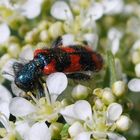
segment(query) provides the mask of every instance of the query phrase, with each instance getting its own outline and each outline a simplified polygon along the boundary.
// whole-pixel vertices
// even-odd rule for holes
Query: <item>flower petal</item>
[[[21,11],[22,15],[26,16],[27,18],[32,19],[38,16],[39,16],[39,15],[41,11],[41,3],[37,1],[28,0],[28,1],[23,4],[21,8]]]
[[[16,123],[16,130],[24,140],[27,138],[28,133],[30,129],[30,127],[28,123],[26,122],[20,122]]]
[[[120,135],[115,133],[110,132],[108,133],[107,133],[109,140],[126,140],[126,138]]]
[[[65,107],[66,108],[61,109],[60,114],[62,114],[62,115],[67,123],[71,125],[72,124],[76,121],[78,120],[78,119],[73,109],[74,108],[74,104],[70,105]]]
[[[27,100],[21,97],[16,97],[14,98],[13,98],[11,102],[9,107],[10,109],[10,113],[15,116],[18,117],[20,117],[28,115],[34,112],[35,112],[35,107]]]
[[[69,7],[66,2],[62,1],[56,1],[51,8],[51,15],[57,19],[64,20],[73,20],[73,16],[71,11]]]
[[[60,72],[55,72],[57,73],[53,73],[49,75],[46,81],[50,94],[54,94],[58,95],[64,91],[67,86],[68,82],[68,80],[65,74]]]
[[[32,47],[28,45],[28,46],[23,47],[21,53],[20,54],[20,58],[24,60],[24,59],[27,60],[32,60],[33,58],[33,51]]]
[[[16,86],[15,82],[12,82],[11,84],[11,88],[14,95],[18,96],[22,96],[25,95],[25,92]]]
[[[131,80],[130,80],[128,84],[128,87],[131,91],[136,92],[140,92],[140,79],[136,78],[135,78]]]
[[[123,5],[123,0],[103,0],[103,4],[102,2],[104,9],[104,13],[109,14],[114,14],[118,13],[122,11],[123,7],[124,3]]]
[[[1,25],[0,23],[0,44],[1,44],[8,40],[8,39],[10,35],[10,30],[7,24],[6,23],[2,23]]]
[[[91,133],[89,132],[83,132],[81,133],[74,138],[74,140],[90,140]]]
[[[37,123],[35,123],[31,128],[29,132],[29,136],[28,140],[51,140],[51,134],[48,127],[47,126],[44,122],[40,122],[42,123],[39,122]]]
[[[2,67],[2,71],[0,72],[2,72],[2,76],[7,79],[11,81],[14,81],[14,76],[15,76],[14,72],[13,67],[12,67],[15,62],[16,62],[18,61],[14,59],[10,59],[10,60],[6,62],[6,64]]]
[[[7,102],[2,101],[4,102],[0,102],[0,113],[4,114],[8,119],[10,114],[9,109],[9,103]]]
[[[0,85],[0,102],[4,101],[9,103],[11,101],[12,97],[10,92],[2,85]]]
[[[101,4],[99,3],[94,3],[89,9],[87,13],[87,17],[92,19],[93,20],[97,20],[101,18],[103,14],[103,8]]]
[[[81,101],[77,101],[74,105],[74,111],[78,118],[85,121],[88,119],[88,120],[92,120],[92,113],[91,106],[88,102],[84,100],[79,100]]]
[[[63,42],[63,45],[66,46],[74,44],[74,35],[72,34],[66,34],[62,36],[63,40],[62,38]]]
[[[90,33],[88,33],[84,35],[84,40],[86,40],[89,44],[90,45],[92,46],[94,50],[96,50],[98,42],[98,35],[96,34]]]
[[[120,115],[121,115],[123,110],[121,105],[117,103],[112,103],[108,106],[107,111],[107,123],[110,123],[108,124],[112,123],[118,119],[119,119]]]

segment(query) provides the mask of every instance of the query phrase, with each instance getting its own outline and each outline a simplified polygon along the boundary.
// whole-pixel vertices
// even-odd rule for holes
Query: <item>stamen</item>
[[[38,106],[40,106],[38,101],[33,95],[31,92],[27,92],[27,96],[28,94]]]

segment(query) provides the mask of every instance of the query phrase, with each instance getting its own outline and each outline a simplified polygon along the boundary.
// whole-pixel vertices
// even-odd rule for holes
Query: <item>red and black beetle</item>
[[[28,63],[24,65],[19,63],[14,63],[13,68],[15,72],[16,77],[15,78],[15,84],[20,88],[25,91],[31,91],[36,87],[41,87],[41,83],[39,83],[39,79],[43,74],[48,75],[55,72],[62,72],[66,73],[69,78],[78,79],[88,79],[89,77],[88,75],[81,73],[78,72],[83,71],[91,71],[96,72],[100,70],[101,70],[103,64],[103,60],[100,54],[91,50],[91,48],[86,45],[85,46],[75,45],[67,46],[63,46],[61,37],[58,37],[56,41],[53,43],[52,48],[48,49],[49,48],[43,49],[39,49],[35,50],[34,55],[34,59],[32,60]]]

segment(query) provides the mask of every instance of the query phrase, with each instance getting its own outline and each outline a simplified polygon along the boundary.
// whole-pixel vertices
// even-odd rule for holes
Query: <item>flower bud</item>
[[[93,94],[101,98],[103,94],[103,89],[99,88],[95,88],[97,89],[94,89]]]
[[[10,55],[8,54],[4,54],[0,59],[0,67],[1,67],[10,59]]]
[[[132,122],[130,121],[132,120],[128,119],[130,118],[124,115],[121,115],[119,119],[117,120],[116,125],[117,129],[121,131],[127,131],[130,127]]]
[[[138,51],[134,51],[132,54],[132,61],[135,65],[136,64],[140,62],[140,53]]]
[[[88,88],[85,86],[78,84],[80,85],[75,86],[72,91],[72,93],[71,93],[73,98],[77,100],[81,100],[87,98],[88,94]]]
[[[104,105],[104,104],[100,99],[96,99],[95,102],[95,106],[98,110],[102,110],[102,109]]]
[[[109,88],[105,88],[103,91],[102,98],[105,104],[107,105],[115,101],[115,98],[113,94],[112,93],[111,89]]]
[[[68,130],[69,133],[71,137],[74,137],[83,131],[84,131],[84,128],[83,128],[81,123],[80,122],[76,122],[70,126]]]
[[[48,31],[46,30],[44,30],[40,32],[40,39],[41,41],[45,41],[49,40],[49,38]]]
[[[122,96],[122,94],[123,96],[126,90],[126,84],[122,81],[118,81],[114,83],[112,87],[112,90],[114,94],[118,97]]]
[[[10,44],[10,46],[8,48],[8,53],[13,57],[17,57],[20,52],[20,48],[19,44],[13,43],[14,44]]]
[[[137,64],[136,64],[135,68],[135,72],[137,77],[140,77],[140,63],[139,63]]]
[[[53,24],[52,24],[49,29],[48,31],[49,35],[53,38],[57,38],[58,36],[62,35],[63,31],[62,27],[62,23],[61,22],[57,22]]]

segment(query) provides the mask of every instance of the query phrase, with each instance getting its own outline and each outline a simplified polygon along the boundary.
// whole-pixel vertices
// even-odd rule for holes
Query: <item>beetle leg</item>
[[[38,99],[42,98],[40,97],[45,97],[45,95],[43,87],[40,81],[38,81],[37,84],[37,88],[38,92],[36,96],[37,96]]]
[[[62,37],[60,36],[58,36],[54,42],[53,42],[51,47],[54,48],[61,46],[62,46],[63,42],[62,44]]]
[[[79,80],[89,80],[91,77],[89,75],[82,73],[70,73],[72,74],[67,74],[67,77],[72,79]]]

